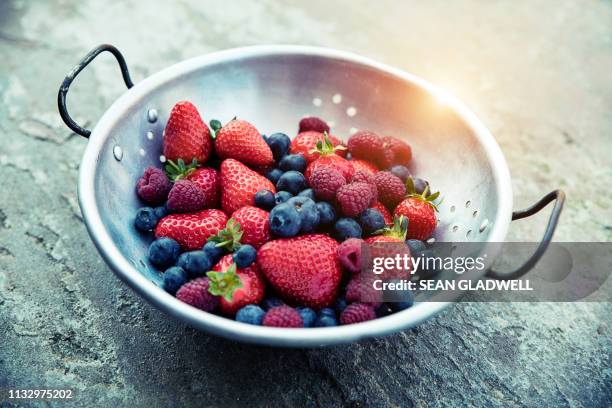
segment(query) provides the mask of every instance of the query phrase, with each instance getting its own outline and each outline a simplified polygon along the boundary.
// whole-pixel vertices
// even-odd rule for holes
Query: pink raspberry
[[[307,117],[300,120],[299,125],[299,129],[298,134],[307,131],[316,131],[321,133],[330,132],[330,128],[328,124],[320,118],[314,117]]]
[[[188,282],[180,287],[176,294],[176,298],[192,306],[205,311],[210,312],[214,310],[218,306],[219,298],[208,292],[209,284],[209,279],[205,277],[201,277]]]
[[[369,184],[361,182],[354,182],[340,187],[336,194],[336,199],[341,209],[342,213],[348,217],[355,217],[363,211],[368,208],[372,200],[372,190]]]
[[[347,146],[353,158],[360,159],[378,161],[378,158],[382,155],[384,150],[383,146],[383,142],[380,136],[371,131],[363,130],[357,132],[348,139]]]
[[[361,264],[362,260],[361,255],[361,251],[363,240],[358,238],[350,238],[340,243],[337,249],[337,256],[341,264],[345,269],[354,274],[358,274],[361,270]]]
[[[340,316],[340,322],[344,325],[357,323],[375,319],[376,315],[373,307],[363,303],[352,303],[344,309]]]
[[[363,182],[368,184],[371,186],[372,196],[372,200],[370,204],[377,202],[378,194],[374,177],[374,175],[368,172],[361,170],[357,170],[354,174],[350,182]]]
[[[322,166],[314,169],[311,175],[310,174],[309,184],[315,193],[316,197],[322,200],[327,200],[329,201],[334,199],[338,190],[339,189],[346,184],[346,180],[340,172],[331,166]]]
[[[393,156],[392,160],[392,164],[399,164],[406,165],[411,161],[412,157],[412,152],[411,148],[408,144],[401,140],[397,138],[390,136],[386,136],[382,138],[383,144],[385,149],[392,152]]]
[[[168,196],[167,206],[169,210],[179,212],[194,212],[204,208],[206,201],[204,194],[200,188],[196,184],[189,180],[179,180],[173,186]]]
[[[377,189],[378,195],[378,199],[389,208],[394,208],[404,197],[406,193],[406,186],[398,177],[387,171],[380,171],[374,175],[374,179]]]
[[[152,205],[157,205],[161,204],[166,200],[170,186],[170,182],[163,170],[153,167],[148,167],[141,178],[137,181],[137,195],[145,202]]]
[[[275,307],[269,310],[264,317],[263,322],[263,326],[278,327],[289,327],[294,328],[303,327],[303,320],[300,314],[294,309],[290,307],[285,305],[280,305],[282,306]]]
[[[349,282],[346,287],[346,299],[348,303],[360,302],[371,306],[375,308],[381,305],[380,304],[381,292],[373,288],[372,283],[374,277],[369,275],[365,276],[354,276]]]

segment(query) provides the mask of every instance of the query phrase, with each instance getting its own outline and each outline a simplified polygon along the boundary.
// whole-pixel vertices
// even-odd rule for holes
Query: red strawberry
[[[439,197],[439,191],[428,196],[429,187],[427,186],[422,194],[417,194],[414,190],[414,186],[410,177],[407,181],[409,196],[399,203],[395,209],[394,213],[395,217],[404,216],[409,220],[407,238],[412,239],[426,240],[431,236],[435,229],[437,224],[437,219],[435,214],[437,208],[434,202]]]
[[[258,249],[271,239],[271,235],[269,225],[269,213],[262,209],[251,206],[246,206],[239,209],[232,214],[231,218],[238,222],[243,233],[240,242],[244,244],[248,244]]]
[[[325,133],[325,132],[329,133],[330,129],[329,125],[321,119],[317,117],[305,117],[300,120],[299,125],[299,129],[298,133],[309,131],[316,131],[321,133]]]
[[[184,251],[188,251],[201,249],[207,241],[208,237],[217,234],[220,230],[224,228],[227,222],[227,216],[222,211],[215,209],[207,209],[196,213],[184,214],[171,214],[160,220],[155,229],[155,238],[168,237],[176,240]]]
[[[384,146],[383,145],[383,141],[381,137],[375,133],[367,130],[363,130],[355,133],[348,139],[347,146],[353,158],[367,160],[372,160],[377,161],[383,153]]]
[[[409,222],[407,218],[399,216],[400,217],[395,217],[391,227],[386,227],[381,234],[364,239],[367,244],[371,244],[379,242],[394,242],[403,243],[406,239],[407,230]],[[405,249],[408,249],[407,245]]]
[[[384,219],[385,223],[385,224],[389,226],[393,224],[393,218],[391,214],[387,208],[381,203],[377,201],[373,204],[372,204],[370,208],[374,208],[380,211]]]
[[[400,202],[406,193],[406,186],[398,177],[387,171],[382,171],[375,174],[374,179],[376,184],[378,195],[378,199],[390,209],[394,208],[396,204]]]
[[[165,171],[170,179],[175,182],[185,179],[194,183],[204,196],[204,204],[203,208],[214,208],[218,206],[219,190],[219,176],[217,170],[211,167],[199,168],[197,160],[193,160],[189,165],[185,165],[185,162],[180,158],[176,163],[170,159],[165,167]]]
[[[276,192],[274,185],[267,179],[236,160],[232,159],[226,159],[221,163],[220,170],[221,207],[227,214],[231,214],[238,209],[246,205],[254,206],[254,197],[257,192],[264,189],[269,190],[274,193]]]
[[[169,160],[177,161],[181,159],[188,163],[195,159],[200,163],[207,162],[212,150],[212,141],[210,135],[210,130],[202,120],[195,106],[191,103],[187,101],[181,101],[176,104],[172,110],[164,131],[163,142],[163,154]]]
[[[221,258],[221,260],[213,267],[213,271],[207,273],[207,276],[210,280],[210,286],[209,291],[214,295],[220,296],[219,303],[219,308],[221,312],[227,315],[233,315],[241,308],[249,304],[256,304],[262,301],[264,296],[265,285],[259,273],[259,269],[256,263],[246,268],[237,269],[230,253]]]
[[[377,258],[394,258],[398,256],[409,259],[411,255],[409,247],[405,243],[406,235],[409,222],[405,217],[396,217],[391,227],[386,227],[380,235],[373,236],[365,239],[365,243],[369,245],[369,253],[370,259]],[[379,275],[383,279],[405,279],[409,278],[410,265],[406,268],[401,267],[399,268],[386,269],[383,275]]]
[[[371,162],[363,160],[358,159],[354,159],[350,161],[355,171],[363,171],[369,173],[373,175],[379,171],[375,164]]]
[[[320,156],[308,164],[304,174],[304,175],[308,181],[312,173],[316,168],[323,167],[330,167],[334,168],[342,174],[346,180],[350,180],[354,172],[351,162],[338,155],[337,152],[345,148],[341,146],[334,146],[332,141],[331,141],[326,134],[323,141],[317,142],[316,146],[312,151],[317,151]]]
[[[218,156],[222,159],[233,158],[245,164],[256,166],[266,166],[273,163],[273,156],[271,150],[257,129],[247,121],[234,119],[218,130],[216,134],[215,143],[215,148]]]
[[[315,131],[306,131],[300,133],[292,140],[289,153],[294,154],[302,153],[308,164],[319,157],[319,153],[311,151],[317,147],[317,143],[324,141],[325,134]],[[332,135],[327,135],[334,147],[342,146],[342,142],[337,138]],[[340,150],[336,153],[343,158],[346,153],[344,150]]]
[[[279,295],[286,301],[292,304],[310,307],[317,309],[331,305],[335,300],[341,277],[341,267],[336,255],[338,244],[334,239],[322,234],[310,234],[297,237],[274,240],[267,243],[260,248],[257,255],[257,263],[267,280]]]
[[[385,149],[392,152],[393,154],[392,164],[398,164],[405,165],[409,164],[412,158],[412,152],[411,148],[408,144],[401,140],[397,138],[390,136],[386,136],[382,138],[383,144]]]

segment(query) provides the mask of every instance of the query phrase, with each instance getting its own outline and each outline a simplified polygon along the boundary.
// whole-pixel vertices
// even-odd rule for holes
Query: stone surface
[[[610,364],[612,307],[609,303],[537,304],[461,303],[416,328],[387,338],[327,349],[283,350],[232,343],[188,328],[151,307],[118,281],[99,258],[85,230],[75,198],[79,162],[86,142],[63,127],[56,110],[56,92],[65,74],[92,46],[108,41],[126,54],[135,82],[175,62],[218,49],[261,43],[312,44],[351,50],[411,71],[447,88],[472,107],[497,138],[511,167],[517,209],[530,204],[557,185],[567,190],[569,199],[555,238],[562,241],[610,241],[612,237],[611,211],[612,99],[612,3],[603,1],[484,2],[473,0],[457,2],[310,2],[303,8],[294,3],[260,2],[122,2],[67,0],[56,2],[0,1],[0,271],[0,387],[75,388],[78,406],[178,406],[227,405],[313,406],[324,405],[381,406],[556,406],[589,407],[610,405],[612,393]],[[69,100],[78,122],[90,126],[123,90],[114,61],[106,55],[79,76]],[[511,225],[509,240],[538,240],[546,215]]]

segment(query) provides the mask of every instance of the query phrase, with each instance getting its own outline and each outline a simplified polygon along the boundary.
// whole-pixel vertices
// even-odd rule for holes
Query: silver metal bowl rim
[[[498,144],[488,130],[470,110],[458,100],[434,85],[414,75],[362,56],[348,52],[319,47],[288,45],[266,45],[236,48],[212,53],[190,59],[171,66],[145,79],[126,92],[113,103],[100,119],[92,132],[81,163],[78,187],[79,202],[85,223],[93,241],[105,261],[119,278],[156,307],[196,328],[234,340],[277,346],[293,347],[318,346],[352,342],[364,338],[387,335],[416,325],[440,312],[452,303],[448,302],[432,302],[420,303],[404,311],[363,323],[326,328],[290,329],[248,325],[196,309],[178,300],[146,278],[122,254],[105,227],[96,202],[94,186],[97,163],[102,159],[99,154],[113,127],[137,101],[145,100],[149,94],[162,84],[211,64],[245,59],[255,57],[278,57],[290,55],[307,55],[328,58],[369,67],[386,73],[417,86],[434,95],[443,95],[446,105],[460,116],[482,144],[492,166],[492,175],[496,186],[499,205],[489,233],[489,242],[503,242],[509,226],[512,208],[511,178],[505,158]]]

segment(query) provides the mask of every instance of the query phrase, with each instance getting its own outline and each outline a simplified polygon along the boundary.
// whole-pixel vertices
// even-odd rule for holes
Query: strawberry
[[[187,101],[182,101],[174,105],[164,131],[163,140],[163,154],[169,160],[177,161],[179,158],[189,163],[194,159],[201,163],[207,162],[213,148],[209,128],[202,120],[195,106],[191,103]]]
[[[408,239],[412,239],[427,240],[435,230],[437,223],[436,213],[438,208],[434,202],[439,196],[439,192],[429,195],[429,186],[426,187],[422,194],[416,193],[412,179],[408,178],[407,183],[408,196],[398,204],[394,211],[394,216],[404,216],[408,218],[409,222],[407,236]]]
[[[216,132],[215,147],[218,156],[222,159],[233,158],[247,165],[260,166],[266,166],[273,163],[273,158],[272,151],[259,132],[253,125],[246,121],[242,120],[234,119],[221,128]]]
[[[276,192],[275,186],[267,179],[236,160],[232,159],[226,159],[221,163],[220,170],[220,179],[221,207],[227,214],[231,214],[238,209],[244,206],[254,206],[254,195],[261,190],[269,190],[274,193]]]
[[[198,250],[202,248],[209,236],[217,234],[220,230],[224,228],[227,222],[227,216],[222,211],[215,209],[207,209],[195,213],[183,214],[171,214],[161,219],[157,225],[155,231],[155,238],[168,237],[176,240],[184,251]]]
[[[355,171],[363,171],[365,172],[373,175],[379,171],[375,164],[371,162],[363,160],[358,159],[354,159],[350,161]]]
[[[274,240],[265,244],[258,250],[257,263],[269,283],[286,302],[296,305],[311,307],[317,309],[332,305],[335,300],[341,278],[341,267],[336,254],[339,242],[323,234],[310,234],[297,237]]]
[[[373,204],[372,204],[370,208],[374,208],[380,211],[384,219],[386,225],[389,226],[393,224],[393,218],[389,211],[383,204],[378,201],[377,201]]]
[[[394,217],[393,226],[387,227],[380,231],[380,234],[365,239],[366,244],[371,244],[381,242],[395,242],[402,243],[406,240],[407,229],[409,225],[409,222],[407,218],[402,216]]]
[[[325,133],[323,141],[318,141],[315,148],[310,153],[318,153],[319,157],[309,163],[304,173],[307,180],[309,180],[312,172],[319,167],[330,167],[334,168],[342,174],[346,180],[350,180],[354,172],[351,162],[340,156],[335,152],[345,149],[343,146],[335,146]]]
[[[291,154],[302,154],[308,163],[312,162],[319,157],[318,152],[312,152],[312,150],[316,148],[318,142],[323,142],[326,134],[315,131],[306,131],[298,134],[291,142],[290,151]],[[340,140],[332,135],[327,135],[334,147],[341,147],[342,143]],[[343,158],[346,153],[344,150],[340,150],[336,153]]]
[[[251,206],[246,206],[239,209],[232,214],[231,218],[238,222],[243,233],[240,242],[243,244],[248,244],[258,249],[271,239],[271,235],[269,225],[269,213],[262,209]]]
[[[195,159],[188,165],[180,158],[176,163],[169,159],[165,167],[166,175],[174,182],[185,179],[194,183],[202,192],[204,196],[204,208],[213,208],[217,207],[219,195],[219,176],[217,170],[211,167],[198,168],[198,163]]]
[[[213,271],[207,272],[207,276],[210,281],[209,292],[214,295],[219,296],[219,308],[222,313],[228,315],[234,315],[241,308],[249,304],[257,304],[263,300],[265,288],[265,284],[260,275],[258,265],[254,264],[246,268],[241,269],[237,269],[231,254],[227,254],[213,267]]]
[[[384,149],[392,152],[393,156],[392,163],[390,164],[398,164],[405,165],[409,164],[412,158],[412,152],[411,148],[408,144],[401,140],[397,138],[390,136],[385,136],[382,138]]]

